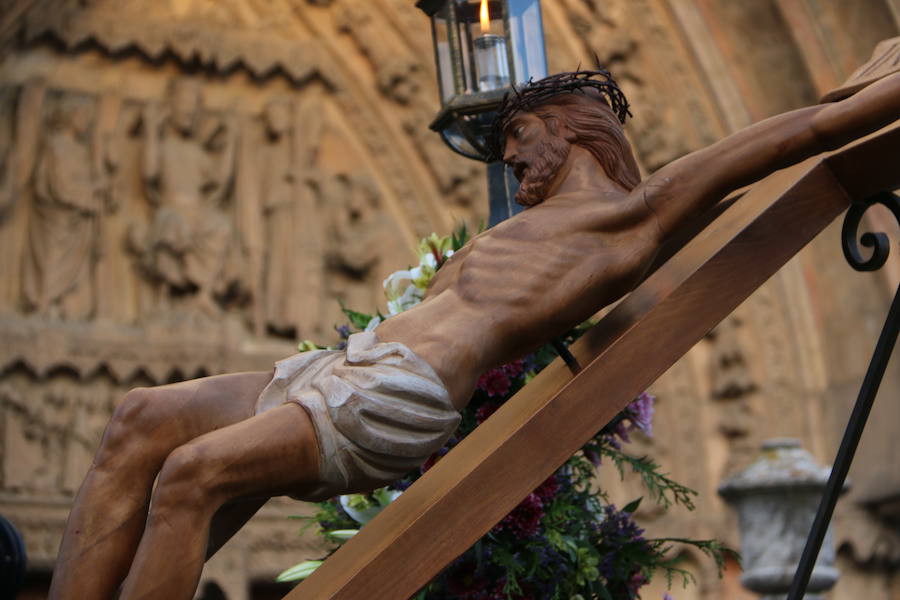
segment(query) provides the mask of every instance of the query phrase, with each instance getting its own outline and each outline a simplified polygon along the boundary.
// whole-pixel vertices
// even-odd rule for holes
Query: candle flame
[[[488,7],[488,0],[481,0],[480,9],[480,22],[481,32],[485,34],[490,32],[490,17]]]

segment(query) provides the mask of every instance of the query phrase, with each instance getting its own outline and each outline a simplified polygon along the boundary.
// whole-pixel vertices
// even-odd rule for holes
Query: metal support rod
[[[577,375],[581,371],[581,367],[577,360],[569,350],[565,343],[558,339],[554,339],[551,343],[557,353],[563,360],[573,375]]]
[[[487,163],[487,171],[489,206],[489,218],[488,225],[491,227],[522,211],[523,207],[515,202],[514,198],[518,188],[518,181],[508,173],[508,167],[501,161]]]
[[[900,286],[898,286],[872,358],[835,459],[834,464],[790,589],[787,600],[802,600],[805,593],[836,504],[844,484],[869,414],[900,331]],[[870,203],[857,212],[856,224]],[[866,242],[864,237],[863,244],[872,246],[876,244]],[[850,260],[855,269],[860,267]],[[848,215],[848,220],[853,212],[852,208]]]

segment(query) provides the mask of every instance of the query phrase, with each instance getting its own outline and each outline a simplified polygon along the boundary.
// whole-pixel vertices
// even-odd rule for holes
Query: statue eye
[[[524,124],[519,126],[514,129],[514,137],[518,139],[521,135],[525,128]]]

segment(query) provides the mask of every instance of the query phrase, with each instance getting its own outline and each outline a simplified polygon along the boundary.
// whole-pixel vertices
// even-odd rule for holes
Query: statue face
[[[521,185],[516,195],[516,201],[525,206],[534,206],[545,199],[556,176],[568,157],[571,149],[569,142],[550,131],[544,120],[532,113],[520,112],[511,121],[506,132],[506,142],[503,161],[512,168]]]
[[[68,117],[68,122],[75,135],[79,137],[84,137],[88,132],[91,122],[91,109],[86,105],[80,104],[71,108]]]
[[[277,135],[282,134],[289,130],[290,126],[290,112],[289,105],[284,101],[279,101],[275,100],[267,104],[264,113],[264,117],[266,126],[270,133]]]
[[[185,81],[181,81],[174,84],[170,92],[170,107],[171,111],[170,116],[172,124],[178,129],[184,132],[188,132],[192,130],[201,105],[200,88],[192,83]]]

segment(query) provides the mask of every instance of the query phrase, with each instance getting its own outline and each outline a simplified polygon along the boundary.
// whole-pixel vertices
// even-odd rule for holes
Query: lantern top
[[[719,488],[718,493],[726,499],[741,497],[751,493],[795,491],[809,489],[821,491],[827,482],[832,468],[818,465],[810,454],[802,448],[798,440],[791,438],[777,438],[764,442],[759,458],[743,471],[725,481]]]
[[[428,16],[432,16],[445,4],[446,0],[418,0],[416,3],[416,7],[420,9],[428,15]]]

